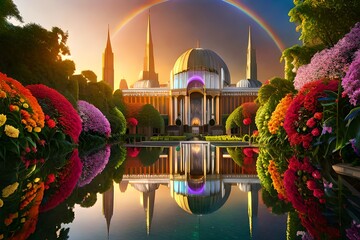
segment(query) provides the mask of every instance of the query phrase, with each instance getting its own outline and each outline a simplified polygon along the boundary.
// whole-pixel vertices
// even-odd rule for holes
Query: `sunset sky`
[[[300,43],[298,39],[299,35],[295,30],[295,24],[289,22],[288,12],[293,6],[293,0],[231,0],[227,1],[213,0],[101,0],[14,0],[25,23],[36,23],[49,30],[54,26],[59,27],[69,33],[68,45],[71,52],[71,59],[76,63],[76,73],[86,70],[92,70],[97,74],[98,80],[102,80],[102,55],[106,45],[108,26],[110,31],[112,46],[115,57],[115,88],[119,87],[119,81],[123,78],[127,80],[129,85],[136,81],[142,68],[145,49],[147,18],[150,11],[155,60],[155,68],[159,75],[159,83],[165,83],[169,81],[171,70],[177,58],[188,49],[196,47],[196,42],[200,41],[200,47],[213,50],[222,58],[229,67],[232,84],[245,78],[246,51],[249,25],[252,30],[253,43],[256,50],[258,69],[258,79],[263,82],[274,76],[283,76],[283,64],[279,61],[281,54],[279,48],[286,48]]]

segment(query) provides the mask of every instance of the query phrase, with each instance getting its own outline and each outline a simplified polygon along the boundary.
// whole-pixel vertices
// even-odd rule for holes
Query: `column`
[[[177,119],[178,115],[178,101],[177,96],[175,96],[174,101],[174,119]]]
[[[170,95],[169,100],[169,125],[174,125],[173,116],[173,101],[172,97],[173,99],[172,95]]]
[[[188,96],[185,96],[185,100],[184,109],[185,107],[184,116],[184,125],[188,125],[188,114],[189,116],[188,107]]]
[[[207,107],[206,97],[206,93],[204,93],[203,98],[203,124],[204,126],[207,122],[207,117],[206,119],[207,113],[206,109]]]
[[[220,123],[220,113],[219,100],[219,96],[216,96],[216,124],[219,125]]]
[[[215,118],[214,109],[214,98],[212,95],[211,102],[211,117],[214,117],[212,116],[213,114]]]

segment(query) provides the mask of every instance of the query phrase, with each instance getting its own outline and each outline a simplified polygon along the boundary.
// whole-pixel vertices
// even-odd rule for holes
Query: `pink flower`
[[[243,124],[246,125],[250,125],[252,121],[251,118],[246,118],[243,120]]]
[[[313,180],[308,180],[306,183],[308,189],[311,190],[315,190],[317,187],[317,185],[315,181]]]
[[[316,170],[312,172],[312,177],[314,177],[316,179],[321,179],[321,175],[319,171],[317,170]]]
[[[313,128],[316,124],[316,122],[314,118],[309,118],[311,119],[307,120],[306,125],[307,126],[311,128]]]
[[[318,128],[314,128],[311,132],[312,135],[315,136],[315,137],[320,135],[320,132]]]

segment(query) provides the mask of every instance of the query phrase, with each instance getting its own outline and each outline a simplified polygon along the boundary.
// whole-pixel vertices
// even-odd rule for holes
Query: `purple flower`
[[[349,102],[353,105],[355,106],[359,104],[360,94],[360,50],[358,50],[355,55],[356,55],[354,60],[349,67],[349,69],[344,77],[342,82],[342,86],[344,89],[343,95],[347,95],[349,98]]]
[[[294,85],[297,90],[301,89],[306,83],[325,78],[343,78],[350,64],[353,60],[355,56],[355,52],[360,48],[360,23],[357,23],[351,31],[347,34],[340,40],[333,47],[329,49],[325,49],[320,52],[316,53],[312,58],[310,63],[306,65],[301,66],[297,71],[296,76],[294,80]]]
[[[322,133],[321,134],[323,135],[327,133],[332,133],[332,127],[323,126]]]
[[[308,232],[302,231],[297,231],[297,235],[296,233],[297,236],[302,236],[302,238],[300,239],[305,240],[313,240],[313,238]]]
[[[358,224],[354,221],[353,220],[352,225],[350,228],[346,229],[346,235],[349,240],[356,240],[360,239],[360,224]]]
[[[82,120],[82,127],[84,132],[91,132],[99,134],[104,135],[107,137],[109,137],[111,133],[111,129],[109,121],[107,119],[100,110],[93,105],[85,101],[81,100],[79,100],[77,104],[78,106],[79,114]]]
[[[109,160],[110,154],[110,146],[106,146],[105,148],[101,149],[101,150],[87,156],[85,156],[81,158],[81,162],[83,163],[82,173],[78,182],[78,187],[82,187],[90,183],[98,174],[102,172]]]
[[[353,149],[356,154],[356,155],[360,156],[359,151],[356,146],[356,139],[350,139],[349,142],[350,142]]]

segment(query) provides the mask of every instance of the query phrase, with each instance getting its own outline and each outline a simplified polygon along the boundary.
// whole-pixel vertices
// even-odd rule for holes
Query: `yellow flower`
[[[30,106],[26,103],[24,103],[23,106],[24,108],[28,108]]]
[[[34,182],[36,183],[40,181],[40,178],[35,178]]]
[[[41,128],[40,127],[36,127],[35,126],[34,131],[38,133],[41,132]]]
[[[6,92],[0,90],[0,98],[6,98],[7,96]],[[1,238],[0,237],[0,239],[1,239]]]
[[[17,182],[14,183],[6,187],[2,190],[2,197],[5,198],[9,196],[14,193],[17,189],[19,185],[19,183]]]
[[[20,102],[23,102],[26,101],[22,98],[20,98]]]
[[[5,125],[5,134],[10,137],[13,138],[18,138],[19,134],[19,130],[16,128],[10,125]]]
[[[2,199],[0,199],[0,209],[4,204],[4,203]]]
[[[2,114],[0,114],[0,127],[4,125],[7,119],[6,115]]]
[[[32,132],[33,128],[31,126],[27,125],[26,127],[25,125],[25,128],[28,132]]]
[[[21,223],[24,223],[26,220],[26,218],[21,218]]]

